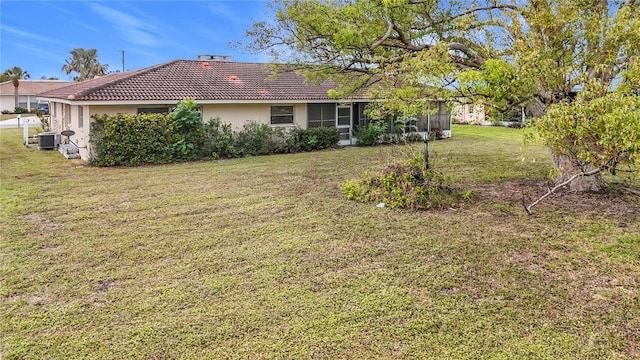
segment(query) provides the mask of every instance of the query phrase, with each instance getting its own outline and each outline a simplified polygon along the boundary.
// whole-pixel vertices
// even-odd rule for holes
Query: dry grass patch
[[[1,183],[0,234],[1,323],[0,334],[3,358],[485,358],[631,359],[639,357],[640,299],[640,205],[636,196],[559,194],[538,206],[534,217],[526,215],[521,204],[522,193],[535,193],[543,185],[549,166],[545,149],[530,147],[526,156],[537,160],[521,162],[521,130],[469,127],[454,127],[454,138],[431,143],[437,166],[476,194],[475,201],[451,210],[423,212],[392,211],[345,200],[337,184],[379,167],[408,148],[343,149],[313,153],[134,168],[94,168],[64,158],[58,153],[22,148],[18,131],[0,130]]]

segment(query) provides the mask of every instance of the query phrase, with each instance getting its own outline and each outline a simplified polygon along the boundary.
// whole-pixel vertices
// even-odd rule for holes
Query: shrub
[[[43,112],[38,110],[37,115],[41,121],[41,125],[44,132],[46,132],[50,131],[50,125],[49,120],[50,122],[50,117],[48,116],[44,116]]]
[[[196,101],[189,99],[185,99],[178,103],[177,107],[171,113],[172,124],[176,137],[173,146],[175,153],[175,160],[194,160],[202,158],[202,153],[205,140],[205,136],[204,125]]]
[[[12,112],[15,114],[23,114],[28,113],[28,110],[24,108],[20,107],[15,107],[14,111]]]
[[[339,143],[340,139],[340,135],[336,127],[319,127],[317,128],[311,128],[307,129],[309,150],[307,151],[319,150],[331,148],[335,148]]]
[[[380,136],[384,134],[387,128],[387,124],[380,122],[371,122],[369,125],[361,128],[356,131],[355,135],[357,139],[356,144],[358,146],[373,146],[377,144],[379,140]]]
[[[247,122],[241,131],[237,133],[236,139],[236,147],[240,156],[257,155],[265,155],[275,153],[275,149],[279,147],[280,143],[273,134],[277,131],[282,129],[276,129],[271,127],[267,124],[261,124],[254,122]]]
[[[316,146],[317,142],[317,138],[314,136],[309,137],[309,129],[304,129],[297,127],[292,129],[288,132],[286,141],[288,150],[288,152],[293,153],[304,151],[312,151]]]
[[[410,133],[405,137],[405,141],[408,143],[410,143],[423,142],[424,140],[423,136],[421,134],[417,133]]]
[[[424,168],[424,160],[422,156],[417,156],[409,160],[389,164],[379,173],[364,173],[361,178],[344,182],[340,186],[347,198],[351,200],[366,202],[385,203],[388,207],[415,210],[421,210],[435,208],[447,208],[455,206],[461,201],[469,200],[474,194],[470,191],[460,192],[450,185],[450,180],[438,172],[432,169],[428,170]]]
[[[235,135],[230,124],[222,123],[219,118],[211,118],[204,126],[204,143],[202,151],[202,156],[205,158],[210,158],[214,159],[221,158],[231,158],[236,157],[238,153],[235,146]]]
[[[91,163],[98,166],[136,166],[144,164],[158,164],[170,162],[174,159],[174,145],[176,141],[176,136],[173,131],[173,121],[168,114],[139,114],[135,115],[125,114],[118,114],[114,115],[106,115],[94,116],[90,129],[90,135],[92,147]]]

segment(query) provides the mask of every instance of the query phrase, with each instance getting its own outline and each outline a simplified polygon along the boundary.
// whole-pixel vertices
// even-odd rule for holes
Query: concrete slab
[[[41,126],[41,119],[36,116],[27,116],[23,118],[22,116],[18,124],[18,117],[1,121],[0,122],[0,128],[22,128],[24,121],[28,122],[30,128],[36,128]]]

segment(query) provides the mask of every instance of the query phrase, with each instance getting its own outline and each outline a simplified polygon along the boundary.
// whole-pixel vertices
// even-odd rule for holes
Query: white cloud
[[[4,31],[9,32],[15,35],[40,41],[52,43],[61,43],[56,39],[49,38],[42,36],[38,35],[34,33],[31,33],[18,29],[5,25],[0,25],[0,29],[4,32]]]
[[[214,15],[236,24],[243,25],[249,23],[250,19],[246,17],[246,13],[238,13],[237,9],[230,7],[226,4],[213,1],[208,7],[209,11]]]
[[[153,33],[158,31],[156,27],[148,23],[144,22],[141,18],[135,17],[120,11],[116,10],[97,4],[92,4],[91,6],[94,11],[117,27],[123,34],[126,40],[134,44],[155,47],[161,43]]]

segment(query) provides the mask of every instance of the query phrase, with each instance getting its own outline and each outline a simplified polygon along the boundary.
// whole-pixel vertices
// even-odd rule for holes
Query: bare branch
[[[546,193],[529,205],[524,207],[529,215],[533,215],[532,208],[543,200],[549,196],[553,194],[559,189],[566,186],[579,177],[596,175],[604,170],[603,168],[599,168],[586,173],[582,172],[582,173],[575,174],[565,181],[557,185],[552,188],[548,189],[547,193]]]
[[[387,40],[391,35],[394,28],[394,25],[390,20],[389,25],[387,31],[381,38],[369,47],[371,51],[372,50],[373,50],[379,46]]]

